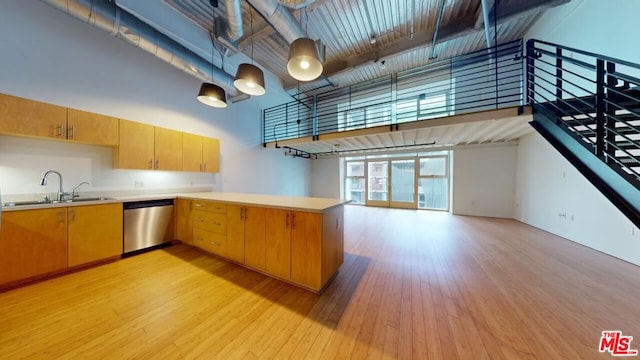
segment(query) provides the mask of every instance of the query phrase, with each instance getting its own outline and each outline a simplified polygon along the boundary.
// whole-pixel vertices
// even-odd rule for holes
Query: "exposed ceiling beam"
[[[424,39],[431,39],[433,35],[433,30],[416,33],[412,36],[369,52],[353,56],[346,59],[337,60],[325,63],[323,75],[329,77],[348,71],[371,62],[394,56],[398,56],[415,50],[434,45],[431,41],[425,42]],[[498,25],[527,14],[532,11],[540,11],[567,3],[572,0],[529,0],[527,1],[512,1],[502,4],[498,1],[497,21]],[[455,23],[441,25],[438,31],[438,44],[465,36],[478,31],[483,31],[484,22],[481,10],[479,15],[461,19],[457,19]],[[297,87],[297,82],[287,79],[284,84],[285,89],[289,90]],[[495,0],[487,0],[489,5],[493,3],[489,16],[491,20],[495,13]],[[317,1],[309,7],[321,5],[322,1]]]

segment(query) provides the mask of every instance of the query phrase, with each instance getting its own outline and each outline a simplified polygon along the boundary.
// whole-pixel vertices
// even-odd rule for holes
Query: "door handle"
[[[286,228],[289,228],[289,222],[290,224],[289,216],[290,216],[287,212],[286,217]]]
[[[291,214],[291,229],[294,229],[295,227],[295,214]]]
[[[159,160],[156,160],[155,163],[155,169],[159,169]]]
[[[149,166],[148,164],[149,169],[153,169],[153,160],[151,160],[153,159],[149,160]]]

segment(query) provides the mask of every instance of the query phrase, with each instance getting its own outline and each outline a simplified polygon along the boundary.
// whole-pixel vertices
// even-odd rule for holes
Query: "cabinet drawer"
[[[226,215],[226,205],[225,203],[206,201],[195,200],[191,203],[193,203],[193,209],[195,210],[199,210],[217,213],[225,213]]]
[[[214,233],[209,231],[197,228],[193,228],[193,245],[198,247],[204,250],[221,256],[225,256],[226,252],[227,242],[226,236],[221,234]]]
[[[226,235],[227,227],[226,214],[215,213],[199,210],[193,210],[193,227],[198,228],[212,232],[220,234]]]

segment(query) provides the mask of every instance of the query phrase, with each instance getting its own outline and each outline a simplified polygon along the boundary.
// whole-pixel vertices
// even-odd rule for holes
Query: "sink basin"
[[[21,206],[30,206],[48,204],[52,202],[43,200],[38,201],[36,200],[33,200],[29,201],[25,201],[7,202],[2,205],[6,207]]]
[[[6,207],[23,206],[33,206],[50,204],[73,203],[83,202],[98,201],[113,200],[112,198],[104,197],[90,197],[86,198],[79,198],[60,201],[56,200],[38,200],[24,201],[8,202],[1,204]]]
[[[93,197],[89,198],[76,198],[72,200],[68,201],[71,202],[79,202],[98,201],[113,200],[112,198],[104,197]]]

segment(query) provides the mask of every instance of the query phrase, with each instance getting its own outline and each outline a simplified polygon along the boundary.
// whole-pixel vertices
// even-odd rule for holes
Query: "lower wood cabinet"
[[[267,209],[266,214],[266,270],[270,273],[282,278],[287,279],[291,279],[291,228],[293,216],[293,211],[277,209]]]
[[[0,284],[6,284],[62,270],[67,267],[67,208],[44,209],[3,212],[2,217],[2,231],[0,231]]]
[[[240,204],[193,200],[191,210],[192,244],[207,251],[267,274],[316,292],[321,292],[343,262],[343,207],[339,206],[320,212],[293,211],[267,207],[249,206]],[[185,216],[188,212],[185,205],[178,205],[178,211]],[[181,234],[185,239],[189,230],[181,229]]]
[[[68,266],[70,267],[93,262],[118,256],[122,254],[123,217],[122,216],[123,211],[121,202],[116,204],[92,205],[85,206],[69,207],[67,211],[68,217]]]
[[[176,221],[175,232],[174,238],[184,243],[192,245],[192,233],[191,216],[192,218],[191,209],[192,207],[191,200],[177,198],[174,203],[174,208]]]

